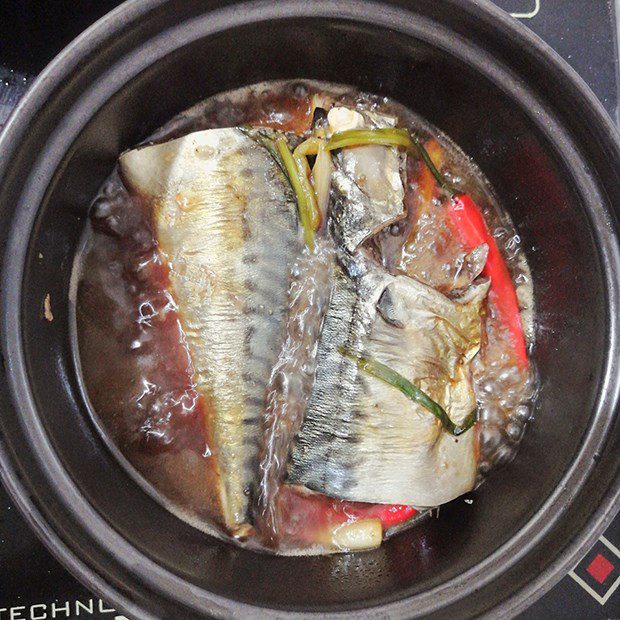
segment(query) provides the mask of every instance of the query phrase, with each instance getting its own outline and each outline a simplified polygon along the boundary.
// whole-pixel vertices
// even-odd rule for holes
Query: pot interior
[[[577,455],[591,420],[604,368],[608,324],[605,273],[592,226],[589,202],[575,172],[576,164],[565,156],[566,133],[554,133],[545,115],[564,122],[533,87],[529,90],[484,49],[450,34],[450,17],[443,17],[443,27],[429,19],[432,9],[414,25],[415,36],[384,25],[347,19],[311,17],[262,21],[258,11],[254,22],[220,27],[219,17],[194,17],[195,3],[171,2],[134,27],[135,45],[125,40],[128,30],[91,57],[66,82],[67,98],[59,88],[33,133],[35,137],[62,133],[61,159],[48,141],[40,156],[59,157],[29,238],[23,281],[21,311],[26,368],[34,402],[49,441],[73,484],[96,512],[138,552],[192,585],[191,600],[204,591],[256,605],[291,610],[333,610],[375,605],[423,592],[466,573],[519,533],[554,491]],[[483,169],[518,229],[533,273],[538,326],[533,356],[542,380],[533,416],[515,461],[492,474],[467,505],[461,498],[441,508],[439,516],[393,538],[376,551],[323,557],[272,557],[241,549],[205,535],[171,514],[136,483],[110,452],[90,416],[80,391],[71,336],[71,270],[91,201],[121,151],[137,143],[172,116],[211,94],[258,81],[299,77],[343,83],[395,98],[448,134]],[[89,550],[90,533],[72,524],[85,517],[58,510],[40,495],[41,511],[74,549]],[[115,551],[100,541],[88,551],[97,571],[113,586],[126,593],[128,586],[116,564]],[[42,303],[49,293],[54,321],[42,320]],[[183,602],[183,591],[164,598]],[[148,581],[137,566],[132,578]],[[180,42],[174,38],[181,26],[186,27]],[[139,601],[142,596],[137,588],[131,596]]]

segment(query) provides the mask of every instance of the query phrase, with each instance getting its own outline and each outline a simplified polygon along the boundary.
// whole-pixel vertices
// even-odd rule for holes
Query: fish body
[[[417,385],[444,408],[455,423],[460,423],[476,406],[468,364],[480,347],[481,331],[480,306],[488,288],[488,282],[477,283],[459,300],[451,300],[433,289],[407,276],[391,276],[358,253],[338,272],[319,347],[316,379],[304,422],[296,440],[289,465],[289,481],[328,495],[352,501],[411,505],[422,507],[442,504],[471,489],[476,479],[476,431],[471,430],[456,438],[445,432],[438,420],[395,388],[361,371],[355,362],[339,353],[341,347],[385,363]]]
[[[339,240],[348,252],[352,253],[364,242],[387,226],[405,217],[404,202],[404,189],[401,172],[404,168],[406,156],[395,148],[378,145],[366,145],[344,149],[336,156],[336,169],[332,174],[332,183],[335,193],[335,199],[332,205],[332,216],[337,223]],[[371,128],[383,128],[395,125],[395,118],[373,113],[363,113],[344,107],[335,107],[327,114],[330,131],[335,134],[350,129]]]
[[[120,156],[120,173],[129,190],[146,201],[153,208],[153,227],[161,254],[169,266],[170,285],[193,364],[196,389],[204,401],[206,410],[205,431],[213,465],[212,478],[204,482],[213,488],[214,516],[232,534],[242,536],[252,531],[248,524],[249,492],[258,474],[257,454],[266,388],[286,331],[287,301],[291,268],[301,248],[294,194],[280,169],[266,149],[237,128],[203,130],[166,143],[135,149]]]

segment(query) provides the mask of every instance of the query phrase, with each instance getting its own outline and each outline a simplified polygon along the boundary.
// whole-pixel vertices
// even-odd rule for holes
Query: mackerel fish
[[[284,174],[267,149],[238,128],[204,130],[162,144],[147,146],[127,152],[120,157],[120,172],[127,188],[152,210],[152,222],[161,255],[169,267],[170,293],[175,300],[194,369],[195,384],[204,404],[207,454],[212,463],[210,480],[204,480],[213,493],[213,517],[232,534],[241,537],[249,535],[249,498],[258,473],[257,459],[261,420],[265,408],[266,388],[286,332],[287,300],[292,265],[302,248],[295,198]]]

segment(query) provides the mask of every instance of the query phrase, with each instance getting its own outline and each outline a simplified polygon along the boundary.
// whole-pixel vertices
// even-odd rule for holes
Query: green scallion
[[[373,144],[398,147],[415,150],[419,156],[424,162],[440,186],[452,195],[457,195],[463,192],[449,182],[435,166],[430,156],[419,139],[404,128],[380,128],[378,129],[356,129],[348,130],[334,134],[327,143],[326,148],[332,150],[355,146],[361,146]]]
[[[339,352],[356,363],[361,370],[400,390],[408,398],[426,409],[440,421],[444,429],[453,436],[459,436],[471,428],[477,420],[477,409],[473,410],[465,419],[462,424],[457,425],[451,420],[446,411],[423,391],[400,374],[384,364],[370,358],[356,354],[343,347],[339,347]]]
[[[355,129],[343,131],[333,134],[327,143],[326,148],[331,151],[337,149],[354,146],[360,146],[373,144],[387,146],[391,146],[409,148],[413,145],[409,132],[405,129],[399,128],[382,128],[378,129]]]
[[[313,211],[318,212],[314,191],[307,177],[301,169],[291,151],[286,138],[281,136],[276,139],[276,145],[292,187],[295,193],[297,199],[299,216],[304,232],[304,238],[310,250],[314,250],[315,244],[315,234],[317,215]],[[320,213],[317,220],[320,222]]]

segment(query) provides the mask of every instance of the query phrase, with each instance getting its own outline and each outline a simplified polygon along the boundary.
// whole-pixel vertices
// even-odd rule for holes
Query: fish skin
[[[354,350],[360,350],[369,335],[376,313],[375,306],[386,283],[381,273],[376,275],[377,282],[364,279],[350,278],[341,266],[336,264],[332,291],[318,348],[315,381],[301,429],[296,438],[289,465],[288,482],[292,484],[302,484],[313,490],[330,495],[343,498],[349,476],[344,468],[355,455],[355,448],[349,440],[353,435],[358,403],[361,397],[363,387],[358,366],[338,351],[338,346],[347,346]],[[350,268],[352,272],[365,272],[367,268],[365,260],[352,261]],[[351,454],[341,455],[342,450]]]
[[[196,387],[205,402],[207,439],[214,463],[212,478],[206,482],[215,488],[218,502],[213,515],[232,534],[242,536],[252,532],[248,523],[249,489],[255,483],[261,418],[264,408],[265,391],[285,334],[291,268],[302,247],[295,199],[287,179],[266,149],[237,128],[205,130],[163,144],[136,149],[120,156],[120,173],[129,189],[153,205],[153,221],[160,252],[169,265],[171,287],[195,370]]]
[[[471,430],[456,438],[446,433],[429,411],[414,403],[395,388],[361,371],[353,361],[338,352],[339,346],[383,362],[411,380],[445,408],[453,421],[460,424],[476,405],[467,364],[479,349],[481,336],[480,306],[488,290],[488,282],[480,282],[467,291],[462,303],[451,300],[433,289],[406,276],[392,276],[357,256],[338,272],[319,347],[316,380],[302,427],[297,437],[289,465],[289,482],[304,485],[315,491],[343,499],[363,502],[412,505],[420,507],[441,505],[474,487],[476,475],[476,433]]]
[[[352,253],[363,243],[391,224],[403,219],[406,215],[404,204],[404,188],[401,171],[405,167],[406,155],[395,148],[378,145],[366,145],[342,149],[336,157],[337,168],[332,174],[332,184],[336,198],[332,203],[332,216],[338,223],[338,239],[348,252]],[[374,113],[363,113],[343,107],[332,108],[328,114],[328,122],[332,133],[358,128],[382,128],[395,126],[396,118]]]

